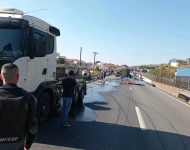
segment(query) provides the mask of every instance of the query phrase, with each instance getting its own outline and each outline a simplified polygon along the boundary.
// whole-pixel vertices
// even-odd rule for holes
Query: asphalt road
[[[99,150],[190,150],[190,107],[175,100],[174,99],[147,85],[143,86],[135,85],[126,85],[122,84],[120,85],[113,82],[102,85],[98,82],[90,85],[90,89],[88,90],[88,94],[85,98],[85,106],[84,110],[79,112],[75,118],[71,120],[72,127],[62,129],[59,125],[59,118],[51,118],[45,123],[40,125],[39,130],[38,138],[35,144],[33,144],[31,150],[68,150],[72,149]]]

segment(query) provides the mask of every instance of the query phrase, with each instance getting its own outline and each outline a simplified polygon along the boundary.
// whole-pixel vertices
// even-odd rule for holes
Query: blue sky
[[[21,9],[25,12],[29,12],[34,10],[45,9],[45,10],[29,13],[30,15],[38,17],[59,28],[61,32],[61,35],[58,39],[58,52],[62,55],[68,58],[79,58],[80,47],[83,47],[82,59],[88,62],[93,62],[93,52],[95,51],[99,53],[96,58],[98,60],[102,62],[108,62],[118,64],[136,65],[145,64],[151,64],[168,63],[169,59],[173,58],[182,59],[190,58],[190,0],[118,0],[56,0],[52,1],[48,0],[44,1],[45,0],[0,0],[1,4],[1,7],[8,7]]]

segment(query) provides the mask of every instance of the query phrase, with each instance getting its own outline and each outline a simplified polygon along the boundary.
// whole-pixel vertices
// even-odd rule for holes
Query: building
[[[188,61],[184,60],[172,59],[170,61],[169,60],[170,66],[175,67],[183,66],[188,64]]]

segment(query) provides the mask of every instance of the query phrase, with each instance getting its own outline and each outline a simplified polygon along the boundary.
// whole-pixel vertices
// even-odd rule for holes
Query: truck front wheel
[[[41,94],[38,101],[37,108],[37,114],[38,120],[40,123],[46,121],[49,115],[50,109],[50,97],[48,93],[46,92],[45,92]]]

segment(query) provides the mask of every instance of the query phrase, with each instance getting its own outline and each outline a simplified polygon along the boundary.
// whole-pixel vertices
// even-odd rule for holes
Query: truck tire
[[[76,90],[74,95],[72,104],[75,105],[79,104],[78,103],[79,96],[79,92],[80,91]]]
[[[45,92],[41,94],[38,101],[37,106],[37,113],[38,121],[41,123],[47,120],[48,116],[49,116],[50,108],[50,97],[48,93],[46,92]]]
[[[79,106],[83,106],[83,101],[85,93],[85,89],[83,88],[82,88],[79,94],[78,103],[77,105]]]
[[[60,116],[61,115],[62,107],[61,102],[59,102],[59,104],[58,102],[53,110],[53,116]]]

